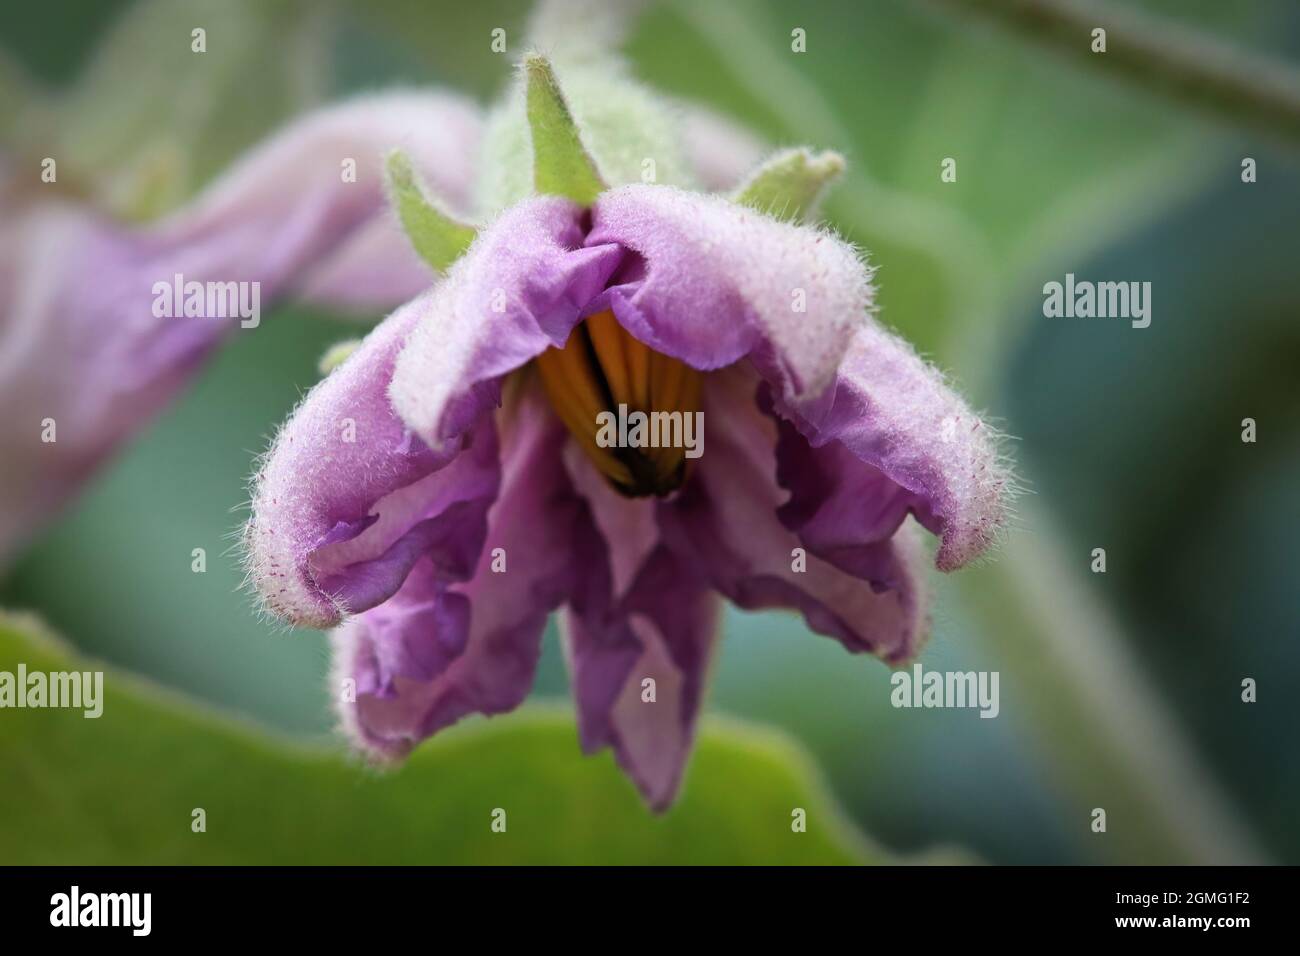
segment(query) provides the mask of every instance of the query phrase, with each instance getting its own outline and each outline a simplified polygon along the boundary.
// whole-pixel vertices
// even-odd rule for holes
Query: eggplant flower
[[[937,567],[955,570],[987,549],[1002,522],[1009,481],[990,430],[909,346],[874,321],[872,277],[856,250],[825,230],[801,223],[843,163],[836,154],[779,153],[729,197],[640,182],[612,185],[544,59],[533,56],[523,64],[535,190],[478,231],[442,283],[397,310],[309,394],[280,431],[256,476],[245,539],[251,580],[269,612],[297,624],[333,630],[334,690],[344,728],[364,753],[391,760],[470,713],[497,714],[518,707],[530,690],[547,615],[560,608],[583,750],[609,747],[654,810],[668,807],[679,789],[717,638],[720,600],[748,609],[785,608],[800,612],[811,629],[895,665],[916,655],[925,630],[924,567],[917,525],[938,536]],[[394,194],[417,245],[460,228],[414,194],[397,159]]]

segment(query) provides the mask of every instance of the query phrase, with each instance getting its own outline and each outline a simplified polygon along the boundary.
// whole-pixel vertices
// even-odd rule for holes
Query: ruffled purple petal
[[[397,680],[432,681],[466,650],[470,610],[468,599],[462,594],[449,593],[447,582],[437,572],[432,562],[422,560],[417,562],[397,593],[389,600],[363,614],[366,638],[363,648],[353,647],[352,654],[362,654],[362,660],[344,675],[356,680],[355,693],[392,700],[398,696]],[[341,635],[357,626],[351,620],[337,631]]]
[[[335,681],[354,678],[358,692],[355,703],[345,702],[340,710],[343,726],[360,747],[379,756],[398,757],[426,737],[472,713],[495,714],[515,709],[531,687],[547,615],[566,600],[583,613],[597,614],[609,601],[608,557],[585,502],[574,493],[560,456],[566,432],[537,395],[525,396],[504,425],[501,493],[490,513],[486,546],[473,576],[467,583],[441,587],[414,573],[391,602],[352,619],[335,631]]]
[[[278,434],[254,482],[253,513],[244,535],[250,575],[268,610],[295,623],[315,627],[334,625],[346,613],[367,610],[395,594],[416,561],[425,556],[441,580],[464,580],[477,563],[486,529],[486,514],[498,490],[499,469],[495,430],[491,419],[435,454],[399,420],[388,401],[387,388],[397,353],[426,305],[422,298],[401,309],[373,331],[347,361],[313,389]]]
[[[391,388],[392,402],[405,421],[434,448],[452,439],[501,402],[501,378],[552,346],[562,346],[587,306],[603,288],[623,256],[617,246],[583,248],[582,212],[575,204],[557,197],[538,197],[513,206],[480,235],[429,300],[425,313],[398,361]]]
[[[568,441],[563,458],[574,487],[590,507],[594,522],[608,547],[611,590],[608,600],[590,603],[581,614],[571,608],[566,612],[565,649],[577,710],[579,736],[584,750],[589,753],[608,745],[614,737],[609,715],[645,647],[627,617],[617,606],[627,597],[644,566],[662,542],[653,500],[645,498],[632,499],[616,494],[592,465],[576,442]]]
[[[942,540],[935,560],[942,571],[956,569],[988,549],[1003,524],[1013,482],[999,455],[996,435],[907,343],[872,323],[856,332],[832,388],[811,401],[789,402],[774,398],[775,410],[794,424],[805,443],[783,435],[781,449],[783,483],[792,490],[792,498],[782,515],[820,550],[833,553],[878,539],[908,511]]]
[[[609,609],[599,604],[566,610],[564,635],[583,750],[591,753],[608,745],[653,810],[663,810],[674,800],[691,747],[717,630],[719,599],[689,566],[675,556],[662,541],[657,522],[659,503],[646,499],[627,499],[615,494],[584,460],[572,455],[569,465],[577,486],[590,505],[604,539],[609,543],[615,602]],[[644,681],[653,680],[653,695]]]
[[[926,500],[889,480],[882,472],[861,461],[838,441],[815,449],[788,420],[777,418],[777,481],[791,496],[776,512],[782,523],[797,534],[806,549],[855,577],[879,581],[882,556],[888,556],[888,548],[882,548],[899,530],[909,513],[928,523],[931,517]],[[772,404],[768,387],[759,387],[758,405],[765,412],[771,414]]]
[[[705,389],[706,443],[697,471],[673,502],[662,509],[661,524],[673,552],[694,563],[694,572],[743,609],[784,607],[800,610],[811,629],[836,638],[850,651],[874,653],[892,664],[914,656],[924,635],[924,582],[920,548],[906,525],[881,540],[858,546],[848,559],[837,562],[823,558],[777,517],[790,496],[778,481],[776,455],[778,424],[755,404],[756,379],[739,367],[712,377]]]
[[[816,395],[831,382],[853,332],[866,321],[873,294],[867,270],[852,247],[814,228],[781,222],[720,197],[700,195],[665,186],[629,185],[603,193],[594,205],[590,247],[618,244],[632,251],[595,307],[608,303],[623,326],[637,339],[698,369],[719,369],[747,357],[789,399]]]

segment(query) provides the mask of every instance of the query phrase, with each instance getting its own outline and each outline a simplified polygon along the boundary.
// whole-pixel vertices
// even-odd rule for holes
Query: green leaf
[[[820,202],[830,185],[844,170],[844,159],[839,153],[828,151],[814,155],[807,147],[781,151],[764,162],[736,192],[734,200],[780,219],[797,222],[806,221],[814,217]]]
[[[575,122],[547,59],[538,55],[528,55],[523,62],[526,80],[526,105],[533,150],[534,185],[537,193],[563,196],[589,206],[606,187],[591,157],[584,147]]]
[[[398,771],[378,772],[360,767],[333,751],[295,746],[201,708],[136,678],[107,670],[101,717],[90,719],[77,709],[7,709],[0,713],[0,762],[7,776],[0,790],[0,858],[9,864],[656,863],[763,863],[848,864],[892,859],[845,825],[797,748],[771,733],[716,724],[703,730],[679,805],[661,817],[648,812],[607,753],[591,759],[581,756],[569,712],[542,708],[453,730],[420,748]],[[99,669],[19,617],[0,617],[0,671],[63,671]],[[806,809],[807,831],[792,832],[792,809]],[[506,810],[506,833],[490,831],[494,809]],[[206,832],[192,832],[194,810],[204,810]]]
[[[388,155],[386,168],[391,200],[398,213],[402,225],[416,252],[438,272],[443,272],[464,253],[476,236],[476,229],[455,219],[430,198],[415,172],[408,156],[400,150],[395,150]]]

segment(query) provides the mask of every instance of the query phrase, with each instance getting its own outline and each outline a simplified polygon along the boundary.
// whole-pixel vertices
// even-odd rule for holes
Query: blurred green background
[[[708,710],[776,728],[806,750],[844,814],[886,849],[903,854],[954,845],[996,863],[1163,862],[1251,859],[1300,862],[1296,548],[1300,519],[1300,270],[1295,269],[1300,170],[1296,147],[1198,114],[1173,98],[936,4],[895,1],[681,3],[652,4],[627,49],[637,74],[664,91],[720,109],[774,144],[806,143],[845,151],[853,167],[825,214],[877,264],[882,316],[935,359],[1011,436],[1027,494],[1013,538],[993,564],[935,582],[937,608],[926,668],[999,670],[1003,676],[1000,718],[959,710],[892,710],[888,669],[808,632],[795,617],[728,612]],[[0,606],[34,610],[79,649],[290,737],[330,742],[323,635],[274,629],[254,616],[229,549],[253,455],[317,376],[317,357],[356,326],[289,308],[233,342],[197,382],[31,549],[0,585]],[[216,108],[196,122],[169,84],[166,54],[107,71],[93,89],[68,94],[71,110],[100,118],[98,164],[137,158],[155,138],[193,152],[191,190],[284,116],[315,103],[392,83],[452,85],[487,102],[508,81],[509,61],[488,51],[490,29],[521,37],[528,4],[382,1],[363,4],[145,4],[188,23],[192,9],[244,39],[214,79]],[[7,69],[56,90],[75,87],[96,50],[137,4],[118,1],[2,6],[0,36]],[[625,809],[616,825],[659,835],[651,844],[628,838],[620,862],[694,860],[691,822],[720,819],[755,786],[706,745],[667,824]],[[1135,5],[1263,57],[1300,59],[1300,8],[1294,2],[1167,0]],[[1065,275],[1153,283],[1153,325],[1136,331],[1122,321],[1044,319],[1041,285]],[[744,823],[761,852],[741,858],[742,832],[710,861],[791,861],[786,817]],[[0,817],[0,859],[41,860],[43,830],[12,810]],[[562,698],[568,691],[555,633],[549,633],[535,697]],[[566,849],[519,853],[517,860],[612,858],[575,837]],[[157,859],[115,840],[88,854],[98,861]],[[228,757],[217,747],[178,762],[209,775]],[[417,773],[405,777],[432,805],[457,799]],[[51,760],[29,747],[20,759],[12,734],[0,736],[0,762]],[[283,849],[279,862],[330,857],[305,848],[325,830]],[[431,842],[421,860],[488,859]],[[75,861],[90,832],[46,856]],[[1108,833],[1090,832],[1091,807],[1110,812]],[[1107,574],[1089,574],[1092,548],[1107,548]],[[791,28],[807,30],[808,53],[790,54]],[[1241,157],[1257,159],[1259,182],[1241,183]],[[957,158],[958,182],[939,182],[942,158]],[[586,792],[584,763],[572,759],[573,794]],[[1244,416],[1258,420],[1258,443],[1239,440]],[[194,547],[208,550],[208,573],[190,573]],[[1258,681],[1258,703],[1241,703],[1242,678]],[[555,752],[576,754],[576,739],[565,729]],[[592,816],[568,814],[575,835]],[[472,759],[448,772],[475,775]],[[198,858],[172,847],[167,861]],[[261,786],[294,788],[271,774]]]

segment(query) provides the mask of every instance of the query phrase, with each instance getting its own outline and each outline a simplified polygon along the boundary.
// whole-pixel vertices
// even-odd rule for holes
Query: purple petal
[[[421,321],[399,359],[391,388],[392,402],[405,421],[434,448],[455,437],[500,403],[500,379],[549,347],[563,345],[588,304],[604,286],[623,255],[615,246],[583,248],[582,213],[575,204],[557,197],[539,197],[515,205],[483,232],[436,290]]]
[[[788,399],[818,394],[830,383],[854,330],[864,322],[873,297],[868,272],[852,248],[822,231],[776,220],[722,198],[695,194],[664,186],[631,185],[604,192],[595,204],[589,246],[617,243],[636,254],[624,263],[614,284],[592,308],[608,302],[623,326],[641,342],[699,369],[720,369],[747,356]]]
[[[661,541],[655,516],[661,505],[647,499],[625,499],[613,492],[585,461],[570,459],[575,482],[590,505],[602,535],[609,544],[617,604],[611,609],[599,605],[568,609],[565,618],[565,641],[583,749],[589,754],[607,745],[653,809],[662,811],[674,800],[692,744],[709,662],[717,631],[718,598],[687,564],[677,559]],[[645,700],[644,680],[654,680],[654,700]]]
[[[576,442],[569,440],[563,457],[573,485],[589,506],[594,522],[608,548],[611,591],[608,600],[592,602],[580,613],[571,608],[566,614],[565,650],[577,709],[579,735],[584,750],[591,753],[610,743],[614,736],[609,713],[619,698],[633,667],[643,655],[644,646],[624,612],[613,609],[627,597],[647,561],[661,544],[654,500],[646,498],[627,498],[614,492],[604,477],[597,472]]]
[[[777,423],[758,409],[753,398],[756,378],[742,369],[733,369],[710,378],[705,391],[705,422],[726,423],[709,429],[700,465],[677,499],[662,509],[661,524],[672,549],[695,562],[695,572],[743,609],[783,607],[798,609],[813,630],[835,637],[851,651],[873,653],[892,663],[913,657],[924,634],[923,570],[917,545],[906,525],[890,537],[861,546],[840,565],[820,556],[777,518],[789,495],[777,481]],[[805,550],[806,570],[798,570],[796,548]]]
[[[567,438],[562,457],[575,491],[585,500],[602,535],[609,544],[609,558],[613,599],[618,600],[625,596],[645,562],[662,540],[657,520],[656,501],[651,498],[629,498],[615,492],[605,477],[600,474],[577,442]]]
[[[431,681],[464,652],[468,635],[469,604],[464,595],[448,593],[447,585],[430,561],[418,561],[393,598],[363,614],[366,634],[364,663],[347,674],[357,680],[356,694],[392,699],[398,695],[396,680]],[[349,621],[339,631],[355,626]]]
[[[424,309],[423,298],[401,309],[373,331],[347,361],[313,389],[278,434],[255,480],[252,517],[244,534],[251,578],[269,610],[295,623],[316,627],[331,626],[345,613],[367,610],[394,594],[415,562],[426,553],[442,579],[466,579],[476,564],[486,527],[486,513],[496,493],[499,474],[495,431],[491,421],[435,454],[408,430],[389,405],[387,387],[398,350]]]
[[[790,498],[778,510],[777,515],[785,526],[798,534],[803,545],[819,557],[856,576],[876,580],[881,544],[891,540],[910,512],[927,525],[931,517],[926,499],[897,485],[876,468],[859,460],[838,441],[814,449],[789,420],[777,419],[778,436],[776,450],[778,484],[790,492]],[[765,385],[759,388],[759,407],[771,413],[770,392]]]
[[[523,397],[504,427],[501,495],[491,510],[486,546],[471,581],[438,590],[423,576],[412,575],[391,603],[399,608],[420,607],[420,613],[389,615],[388,604],[351,619],[335,632],[335,678],[354,677],[359,691],[355,705],[343,704],[343,726],[361,747],[381,756],[400,757],[418,742],[471,713],[496,714],[516,708],[529,691],[540,650],[540,640],[549,612],[566,600],[589,614],[608,603],[609,581],[605,548],[585,503],[573,491],[561,459],[565,436],[563,428],[536,394]],[[505,571],[492,570],[497,559],[505,560]],[[445,650],[463,648],[448,661]],[[410,666],[418,656],[423,672]]]
[[[790,420],[811,448],[800,450],[795,442],[783,441],[783,469],[794,495],[785,515],[821,548],[833,549],[876,540],[907,508],[942,541],[935,561],[941,570],[957,569],[990,547],[1004,521],[1012,480],[999,456],[996,435],[907,343],[874,324],[866,324],[855,333],[833,387],[814,400],[799,402],[774,401],[776,411]],[[895,494],[887,494],[887,482],[897,486]]]

